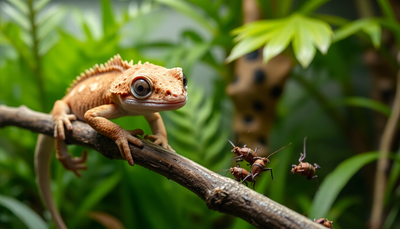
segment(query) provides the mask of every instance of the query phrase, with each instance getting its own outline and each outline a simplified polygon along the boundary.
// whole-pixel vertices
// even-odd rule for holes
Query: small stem
[[[34,56],[35,62],[34,69],[33,67],[33,72],[35,77],[39,92],[39,96],[40,100],[41,108],[42,111],[47,111],[46,108],[46,96],[44,84],[44,81],[41,68],[42,58],[40,54],[39,53],[39,43],[37,35],[37,28],[35,24],[35,19],[36,13],[34,9],[33,8],[33,0],[28,0],[29,15],[29,19],[31,27],[32,45],[32,52]]]
[[[396,95],[393,104],[392,113],[385,127],[381,140],[379,148],[380,153],[380,157],[377,163],[377,167],[376,172],[374,190],[373,203],[371,216],[371,220],[370,229],[377,229],[381,227],[382,221],[382,217],[384,197],[386,187],[387,179],[385,174],[388,168],[388,156],[390,151],[394,136],[396,130],[400,115],[400,69],[397,74],[397,78]],[[400,53],[398,53],[398,59],[400,59]]]

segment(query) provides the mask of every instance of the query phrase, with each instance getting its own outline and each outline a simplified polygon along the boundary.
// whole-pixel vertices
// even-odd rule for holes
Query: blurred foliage
[[[170,144],[179,153],[214,171],[226,169],[232,166],[230,146],[223,138],[233,139],[231,128],[233,108],[223,89],[233,78],[233,65],[224,63],[227,56],[232,60],[265,44],[264,55],[266,60],[283,51],[297,58],[302,67],[295,66],[278,106],[277,119],[271,134],[269,147],[272,151],[290,142],[294,143],[272,157],[270,165],[274,172],[274,181],[267,175],[258,178],[255,190],[308,217],[326,217],[334,222],[334,228],[359,228],[367,225],[371,195],[371,179],[364,176],[370,169],[364,166],[377,158],[376,154],[356,154],[344,132],[346,126],[360,130],[368,140],[365,144],[372,150],[379,135],[374,133],[373,120],[376,111],[390,116],[390,108],[368,98],[372,84],[366,68],[361,61],[361,56],[366,49],[375,47],[387,52],[380,44],[381,27],[388,28],[395,34],[396,40],[400,40],[400,29],[386,0],[377,1],[383,12],[383,17],[351,20],[335,14],[335,4],[326,0],[314,0],[258,1],[267,20],[241,27],[241,1],[220,0],[216,1],[190,0],[120,1],[81,1],[87,4],[85,9],[69,4],[59,4],[45,0],[12,0],[0,2],[0,104],[11,106],[25,105],[35,110],[49,112],[55,100],[62,97],[75,76],[97,63],[103,63],[118,52],[126,60],[143,60],[170,67],[181,66],[189,79],[189,99],[187,105],[179,110],[162,113],[169,137]],[[110,161],[91,150],[88,161],[88,169],[79,180],[54,159],[52,165],[52,187],[56,202],[66,223],[72,228],[102,228],[100,217],[115,218],[127,228],[253,228],[246,221],[209,210],[200,198],[177,184],[139,166],[131,167],[124,161]],[[33,155],[37,134],[13,127],[0,129],[0,228],[53,227],[49,214],[42,205],[36,188],[33,164]],[[386,208],[389,212],[384,228],[393,228],[400,225],[398,214],[400,204],[398,179],[400,172],[399,160],[394,160],[386,195]],[[297,164],[304,136],[308,136],[306,161],[318,164],[323,168],[317,172],[321,183],[318,191],[316,181],[308,181],[303,177],[289,174],[291,164]],[[150,130],[143,117],[125,117],[114,121],[127,129],[141,128],[148,134]],[[174,38],[167,38],[176,26],[170,17],[190,23],[174,33]],[[70,145],[70,152],[79,156],[83,148]],[[330,14],[320,14],[318,9],[329,9]],[[234,48],[234,41],[240,42]]]
[[[327,2],[326,0],[309,0],[302,3],[291,12],[285,10],[286,14],[273,15],[268,19],[246,24],[234,30],[232,33],[236,35],[235,42],[238,42],[232,50],[231,54],[228,56],[227,61],[230,62],[242,56],[263,46],[263,61],[267,62],[274,57],[282,53],[292,42],[293,52],[298,62],[305,68],[309,66],[315,55],[315,47],[319,49],[322,54],[326,53],[332,41],[336,42],[357,33],[357,32],[362,31],[370,36],[373,44],[377,49],[380,45],[381,39],[381,27],[377,20],[372,18],[358,20],[346,23],[341,27],[333,32],[330,26],[322,19],[335,19],[334,22],[339,21],[341,22],[346,20],[338,17],[323,17],[318,18],[319,15],[314,15],[315,19],[307,16],[315,12],[319,7]],[[290,7],[281,5],[280,7],[285,8]]]

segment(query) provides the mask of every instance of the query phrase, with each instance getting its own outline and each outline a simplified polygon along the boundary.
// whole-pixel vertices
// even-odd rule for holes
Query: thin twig
[[[162,175],[174,181],[195,193],[203,200],[210,209],[242,218],[251,224],[259,228],[318,228],[323,229],[324,227],[318,224],[298,213],[287,208],[252,190],[232,179],[219,175],[184,157],[166,150],[148,141],[143,141],[145,147],[141,148],[130,145],[131,151],[136,164],[142,166]],[[33,111],[23,106],[16,108],[11,108],[0,104],[0,127],[10,126],[16,126],[49,135],[53,134],[53,125],[51,116],[46,114]],[[97,150],[103,155],[110,159],[122,159],[117,146],[112,140],[96,132],[84,122],[76,121],[73,124],[73,131],[66,132],[67,138],[67,143],[71,143],[80,145]]]
[[[400,69],[397,74],[397,78],[396,95],[393,104],[392,113],[385,127],[381,140],[379,149],[380,153],[380,157],[377,163],[377,166],[375,178],[374,193],[372,209],[370,227],[372,229],[376,229],[381,228],[384,197],[386,187],[387,179],[386,174],[388,167],[388,157],[391,147],[399,119],[400,115]],[[400,52],[398,56],[400,59]]]

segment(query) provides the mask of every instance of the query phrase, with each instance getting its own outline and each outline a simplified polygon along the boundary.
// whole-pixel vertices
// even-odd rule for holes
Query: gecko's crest
[[[100,64],[100,66],[97,64],[92,68],[85,70],[85,72],[80,74],[71,84],[69,88],[67,89],[67,93],[72,89],[79,83],[88,78],[101,74],[113,71],[118,71],[122,72],[132,67],[133,65],[133,60],[132,60],[128,63],[127,61],[123,61],[119,54],[118,54],[113,57],[107,62],[103,64]]]

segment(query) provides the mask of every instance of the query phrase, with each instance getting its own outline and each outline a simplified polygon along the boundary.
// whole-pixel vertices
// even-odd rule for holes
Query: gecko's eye
[[[184,73],[183,76],[183,85],[185,90],[187,90],[187,79]]]
[[[140,79],[135,80],[132,84],[131,90],[134,96],[139,99],[144,99],[151,95],[151,85],[147,79],[143,78],[138,78]]]

